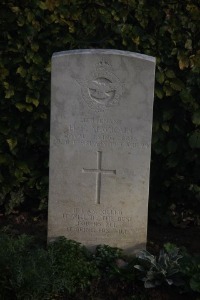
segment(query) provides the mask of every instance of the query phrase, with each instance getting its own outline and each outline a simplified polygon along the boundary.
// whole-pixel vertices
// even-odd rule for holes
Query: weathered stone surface
[[[148,201],[151,137],[153,102],[155,59],[148,56],[129,52],[114,50],[77,50],[55,53],[52,57],[52,81],[50,160],[49,213],[48,236],[49,240],[53,239],[58,236],[65,236],[70,239],[76,240],[91,248],[99,244],[106,244],[123,248],[128,253],[133,253],[137,250],[145,248],[146,241]]]

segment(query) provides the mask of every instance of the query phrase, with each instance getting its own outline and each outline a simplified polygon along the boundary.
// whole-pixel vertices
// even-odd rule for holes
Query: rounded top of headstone
[[[58,52],[53,53],[53,54],[52,58],[60,56],[77,55],[104,55],[102,54],[111,55],[117,55],[130,57],[144,60],[149,61],[154,63],[156,62],[156,58],[151,56],[134,52],[120,50],[110,49],[79,49],[75,50],[70,50]]]

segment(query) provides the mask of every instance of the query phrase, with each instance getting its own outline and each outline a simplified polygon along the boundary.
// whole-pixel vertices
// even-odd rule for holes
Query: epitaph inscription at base
[[[133,253],[140,249],[144,249],[146,244],[149,179],[154,85],[155,58],[144,55],[116,50],[73,50],[53,54],[52,62],[51,115],[50,162],[49,209],[48,216],[48,237],[49,241],[59,236],[63,236],[80,242],[92,249],[99,244],[106,244],[124,249],[128,253]]]

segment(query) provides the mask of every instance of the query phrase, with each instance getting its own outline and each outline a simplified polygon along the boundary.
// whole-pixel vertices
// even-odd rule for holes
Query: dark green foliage
[[[121,299],[125,300],[138,299],[155,299],[146,297],[148,294],[140,284],[141,275],[146,287],[154,287],[158,285],[168,284],[170,286],[173,284],[179,286],[176,291],[187,291],[189,298],[193,296],[195,292],[200,292],[199,286],[200,262],[199,257],[191,256],[184,251],[181,251],[182,256],[180,256],[177,247],[171,244],[165,244],[165,250],[161,251],[158,258],[144,251],[139,255],[139,259],[130,257],[124,257],[121,250],[104,245],[97,247],[95,254],[91,254],[82,246],[78,243],[62,237],[51,243],[46,248],[35,243],[34,239],[24,235],[14,237],[1,233],[0,234],[0,300],[37,300],[42,299],[46,300],[83,299],[93,300],[98,299]],[[134,268],[136,261],[139,265]],[[137,272],[136,268],[141,270]]]
[[[106,272],[111,270],[115,271],[117,267],[116,263],[117,259],[122,259],[122,250],[118,248],[111,247],[107,245],[98,245],[95,252],[95,260],[98,267]]]
[[[34,246],[33,240],[27,236],[23,235],[16,239],[5,235],[0,235],[0,292],[1,290],[0,298],[1,300],[14,299],[32,300],[45,299],[53,299],[57,295],[69,295],[87,288],[90,285],[93,278],[98,278],[99,274],[97,267],[91,261],[85,248],[73,241],[69,241],[63,238],[58,239],[57,241],[49,245],[47,249],[44,249],[38,246]]]
[[[182,258],[180,266],[181,268],[181,272],[185,275],[186,281],[188,284],[189,285],[184,287],[188,290],[191,289],[196,292],[199,292],[200,294],[200,257],[199,255],[193,256],[189,255],[186,251],[184,251],[183,260]]]
[[[70,295],[80,289],[84,289],[90,285],[93,278],[98,278],[99,274],[98,269],[92,261],[89,253],[85,248],[75,241],[67,240],[64,238],[59,238],[55,243],[49,244],[48,249],[48,257],[50,260],[52,268],[52,272],[54,277],[54,286],[53,291],[57,293],[63,291],[67,291]]]
[[[12,212],[14,208],[24,203],[33,209],[45,209],[47,202],[48,178],[49,119],[51,57],[54,52],[64,50],[80,48],[111,48],[134,51],[157,57],[152,153],[150,202],[150,216],[158,222],[169,222],[170,219],[176,225],[185,220],[191,220],[188,216],[189,212],[199,214],[200,188],[200,161],[199,157],[200,139],[200,105],[198,100],[200,84],[200,53],[199,48],[200,35],[199,0],[171,1],[112,0],[108,2],[104,0],[95,1],[73,0],[52,0],[40,1],[2,0],[0,6],[0,97],[1,101],[0,118],[0,205],[6,213]],[[193,216],[192,222],[196,223],[198,219]]]
[[[124,279],[129,280],[127,279],[133,280],[133,274],[131,274],[128,262],[126,262],[121,249],[108,246],[109,245],[101,245],[97,246],[96,251],[94,257],[95,263],[101,272],[102,280],[105,280],[105,284],[109,284],[109,280],[118,279],[122,280],[123,281]]]
[[[30,246],[32,242],[32,238],[25,236],[21,236],[17,239],[13,239],[9,237],[9,236],[5,234],[0,234],[0,271],[1,269],[0,276],[0,285],[1,297],[0,299],[4,300],[11,298],[13,295],[13,299],[15,299],[15,295],[14,290],[19,285],[21,281],[23,276],[22,271],[22,257],[27,258],[27,253],[30,249]]]
[[[179,253],[179,249],[176,247],[171,247],[168,245],[167,249],[163,249],[161,250],[158,258],[151,254],[147,251],[141,251],[137,256],[142,264],[133,266],[140,271],[142,275],[141,274],[141,279],[144,283],[145,288],[152,288],[160,285],[166,283],[169,285],[176,285],[178,286],[183,285],[184,281],[180,279],[180,267],[179,260],[183,257]]]

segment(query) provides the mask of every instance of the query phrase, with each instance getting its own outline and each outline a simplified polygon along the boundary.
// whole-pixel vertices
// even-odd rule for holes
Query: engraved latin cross
[[[97,169],[87,169],[83,168],[82,171],[84,173],[96,173],[96,203],[99,204],[100,204],[101,184],[101,175],[103,174],[107,175],[116,174],[116,170],[106,170],[101,168],[102,160],[102,153],[101,151],[97,151]]]

